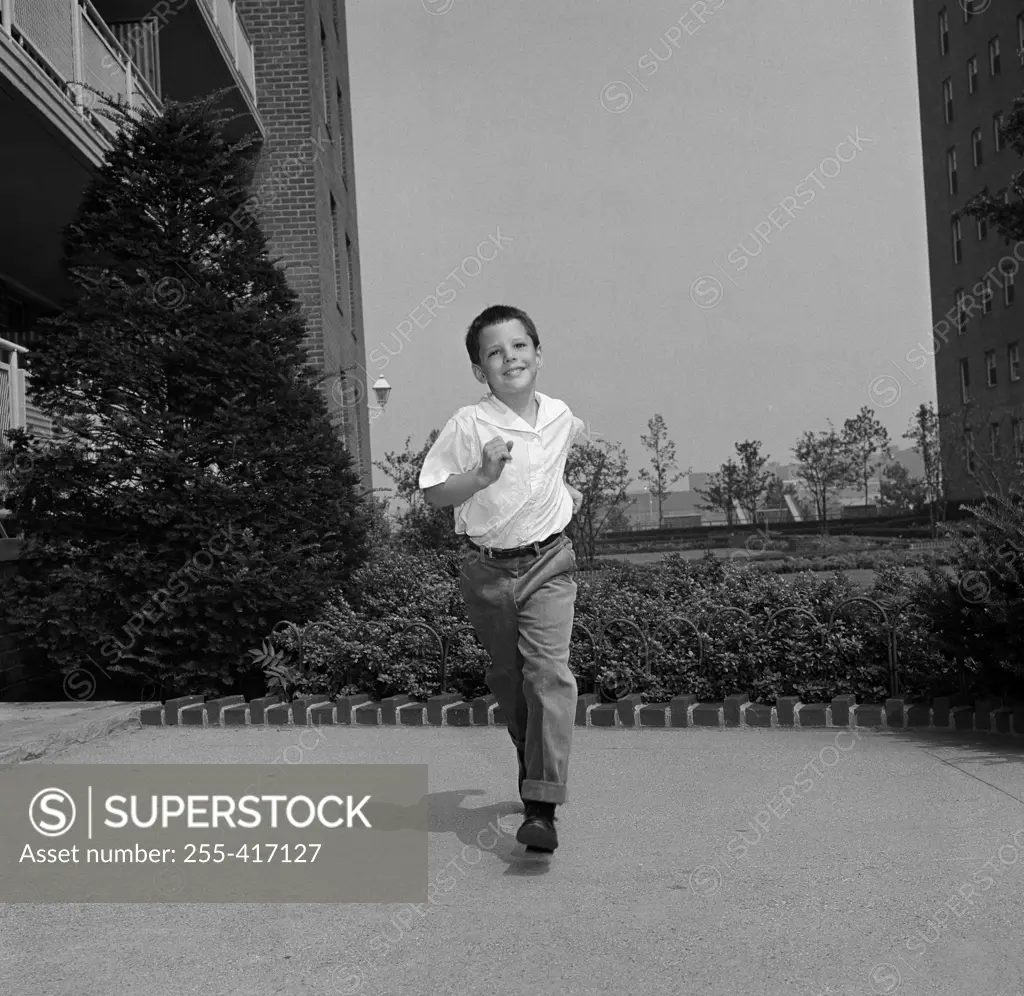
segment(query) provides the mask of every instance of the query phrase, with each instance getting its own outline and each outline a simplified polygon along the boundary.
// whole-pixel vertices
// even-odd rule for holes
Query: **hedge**
[[[962,664],[931,638],[928,585],[954,583],[949,579],[923,578],[905,567],[883,564],[870,591],[858,589],[840,573],[824,578],[807,573],[790,582],[765,571],[750,571],[710,556],[695,562],[670,555],[659,565],[623,565],[603,570],[595,580],[579,580],[570,662],[582,693],[598,686],[640,692],[643,702],[660,702],[682,693],[696,694],[701,701],[718,701],[735,692],[747,692],[752,702],[771,704],[781,696],[798,695],[804,701],[825,701],[850,692],[860,701],[880,701],[889,694],[887,633],[878,608],[862,602],[840,603],[864,594],[884,605],[907,603],[896,624],[901,692],[910,701],[961,690]],[[467,700],[488,693],[484,677],[489,659],[469,627],[458,583],[459,555],[400,552],[383,548],[358,572],[351,604],[335,591],[325,611],[308,627],[304,642],[305,674],[298,673],[294,633],[276,639],[290,654],[294,693],[369,693],[374,700],[403,693],[421,701],[441,690],[441,654],[426,625],[450,641],[444,686]],[[601,641],[596,671],[592,637]],[[841,609],[832,625],[827,625],[830,611]],[[704,636],[699,642],[690,623]]]

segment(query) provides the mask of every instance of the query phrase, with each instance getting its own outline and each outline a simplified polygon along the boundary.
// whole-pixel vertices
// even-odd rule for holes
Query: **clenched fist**
[[[490,441],[484,446],[482,456],[482,463],[480,471],[481,477],[489,485],[497,481],[503,470],[505,463],[511,462],[512,458],[510,452],[513,446],[513,441],[506,442],[499,437]]]

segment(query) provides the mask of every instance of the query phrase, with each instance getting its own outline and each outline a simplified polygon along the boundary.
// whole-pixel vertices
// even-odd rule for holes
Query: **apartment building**
[[[983,489],[970,475],[982,455],[990,465],[1024,454],[1024,384],[1021,379],[1020,354],[1024,336],[1016,276],[1024,257],[1024,245],[1009,244],[987,225],[952,215],[986,185],[994,195],[1004,190],[1020,162],[1001,134],[1001,125],[1024,86],[1024,3],[981,0],[915,0],[914,9],[938,407],[953,416],[941,427],[944,467],[953,501],[980,498]]]
[[[229,86],[227,137],[256,134],[259,144],[253,209],[303,306],[309,332],[306,344],[310,363],[333,376],[324,386],[327,403],[368,488],[371,480],[368,418],[365,377],[351,125],[343,0],[0,0],[0,180],[5,194],[0,220],[0,433],[9,426],[27,425],[34,433],[47,434],[51,427],[31,402],[31,356],[38,318],[56,313],[61,299],[76,294],[62,270],[62,230],[74,217],[85,188],[109,148],[111,124],[97,113],[96,100],[82,83],[157,111],[165,100],[186,101]],[[351,389],[338,389],[344,375]]]

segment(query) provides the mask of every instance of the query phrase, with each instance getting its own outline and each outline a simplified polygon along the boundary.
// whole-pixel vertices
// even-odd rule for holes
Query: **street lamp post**
[[[381,375],[372,386],[380,405],[367,405],[368,410],[383,412],[392,389],[385,378]],[[350,371],[358,369],[367,372],[361,366],[355,365],[348,367],[343,367],[339,372],[337,384],[340,390],[342,404],[346,403],[344,399],[345,390],[344,385],[344,375]],[[359,401],[358,392],[353,401]]]
[[[373,389],[380,404],[379,407],[382,412],[385,407],[389,396],[392,389],[384,377],[379,377],[377,381],[373,384]],[[376,408],[377,406],[368,406],[368,408]]]

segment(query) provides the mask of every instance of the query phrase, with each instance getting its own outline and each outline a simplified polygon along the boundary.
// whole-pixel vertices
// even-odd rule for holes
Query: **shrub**
[[[377,699],[404,693],[422,701],[441,689],[441,657],[437,641],[425,627],[429,626],[443,638],[452,635],[447,661],[446,687],[469,699],[488,692],[483,678],[488,658],[469,627],[458,585],[458,564],[455,555],[429,552],[411,553],[385,547],[379,550],[354,576],[354,595],[348,601],[341,592],[333,592],[328,608],[308,627],[309,635],[303,646],[308,673],[298,687],[301,692],[339,694],[342,690],[367,692]],[[277,637],[278,643],[297,656],[297,641],[291,632]]]
[[[697,562],[670,556],[660,565],[622,565],[608,568],[592,581],[580,580],[569,662],[582,693],[591,691],[596,676],[599,688],[639,692],[645,702],[665,701],[682,692],[695,693],[702,701],[716,701],[733,692],[746,691],[754,702],[772,703],[781,695],[798,695],[805,701],[828,701],[837,694],[854,693],[859,701],[880,701],[889,695],[888,642],[879,609],[862,602],[841,603],[861,594],[839,573],[825,579],[807,573],[790,582],[773,575],[741,570],[710,555]],[[343,689],[366,691],[376,698],[403,693],[422,700],[440,690],[440,661],[435,639],[420,629],[402,636],[405,626],[418,619],[443,634],[453,633],[446,687],[468,699],[487,693],[483,677],[489,660],[469,628],[458,584],[459,556],[451,554],[412,554],[384,549],[357,573],[351,602],[336,592],[307,643],[310,668],[302,690],[335,693]],[[932,623],[917,591],[923,582],[904,567],[884,566],[868,596],[888,607],[893,600],[908,603],[897,619],[902,692],[910,698],[930,697],[955,688],[958,665],[931,640]],[[688,620],[704,635],[703,655],[694,631],[683,619]],[[830,629],[827,622],[832,609],[838,613]],[[600,643],[596,660],[591,637]],[[295,650],[293,637],[282,640]]]
[[[1005,498],[991,496],[987,504],[969,507],[976,521],[942,525],[942,531],[954,539],[954,579],[936,571],[929,571],[928,585],[922,589],[933,625],[933,639],[972,676],[972,685],[985,692],[1024,698],[1024,498],[1017,493]]]
[[[790,583],[772,575],[742,571],[711,556],[697,562],[668,557],[660,569],[630,565],[614,576],[609,573],[581,588],[577,603],[577,620],[595,631],[605,624],[611,637],[602,655],[598,678],[641,693],[645,701],[664,701],[681,692],[695,693],[703,701],[717,701],[734,692],[745,691],[757,702],[772,702],[782,695],[798,695],[805,701],[828,701],[835,695],[854,692],[859,701],[877,701],[888,696],[888,644],[878,609],[859,602],[843,606],[831,629],[827,627],[829,612],[859,593],[840,573],[824,580],[807,574]],[[928,641],[928,625],[921,614],[900,616],[897,632],[904,651],[899,670],[904,693],[917,698],[946,690],[955,679],[955,670]],[[898,568],[888,568],[868,595],[881,602],[915,582]],[[581,690],[592,690],[593,659],[582,639],[573,643],[574,670],[581,676]],[[674,636],[668,625],[682,615],[705,634],[703,662],[693,629],[680,623]],[[644,644],[631,625],[611,621],[625,618],[642,628],[649,639],[651,674],[645,668]]]

